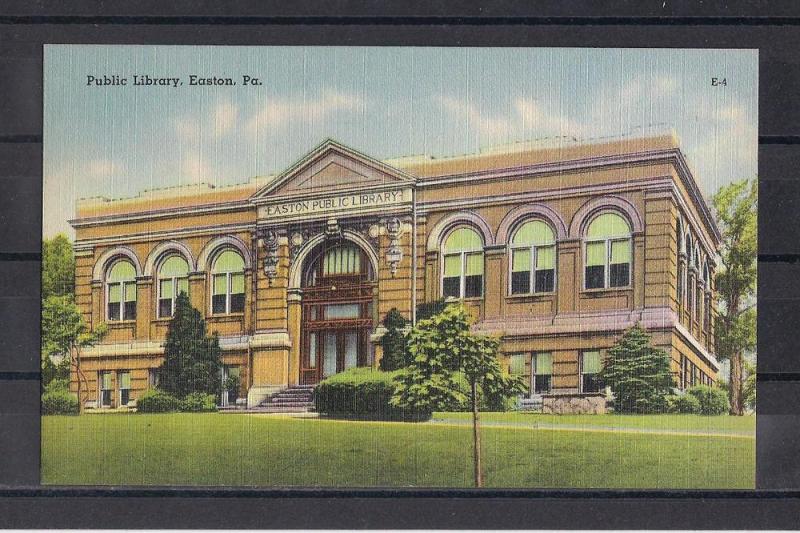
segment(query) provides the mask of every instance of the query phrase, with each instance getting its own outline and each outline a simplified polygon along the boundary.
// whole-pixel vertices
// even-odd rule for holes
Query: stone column
[[[103,282],[99,280],[92,280],[91,285],[92,302],[91,309],[91,325],[93,329],[105,321],[105,303]]]
[[[502,316],[504,298],[507,293],[507,278],[504,258],[506,251],[506,245],[496,245],[484,247],[485,266],[484,275],[484,286],[485,290],[484,301],[484,319],[494,318]]]
[[[209,312],[207,296],[208,290],[206,274],[205,272],[193,272],[188,275],[189,287],[189,295],[192,306],[199,310],[203,317],[207,316]]]
[[[556,306],[557,314],[572,312],[577,309],[577,300],[583,285],[583,275],[582,271],[583,265],[581,239],[569,239],[557,242],[558,259],[557,266]]]
[[[288,319],[288,328],[291,345],[289,354],[288,377],[288,384],[294,385],[299,383],[299,373],[302,343],[301,332],[301,319],[302,313],[301,294],[299,289],[290,289],[287,293]]]

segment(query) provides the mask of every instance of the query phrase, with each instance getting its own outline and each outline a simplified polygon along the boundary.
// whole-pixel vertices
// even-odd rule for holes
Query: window
[[[240,254],[231,250],[226,250],[219,254],[215,259],[212,270],[212,314],[221,314],[240,313],[244,311],[245,296],[244,285],[244,262]]]
[[[586,351],[581,353],[580,368],[580,384],[582,393],[592,393],[599,392],[603,387],[601,382],[597,376],[601,369],[601,356],[600,351]]]
[[[553,292],[555,280],[555,242],[553,230],[545,223],[538,220],[523,223],[515,233],[511,243],[511,294],[521,294]]]
[[[482,296],[483,286],[483,274],[484,268],[482,239],[475,230],[464,227],[460,227],[451,232],[445,241],[443,247],[442,292],[443,297],[466,298]]]
[[[552,376],[552,354],[548,352],[540,352],[533,355],[532,364],[533,371],[532,378],[532,389],[535,394],[547,394],[551,392]]]
[[[527,360],[528,354],[524,353],[516,353],[510,355],[509,374],[513,376],[522,376],[526,375],[526,370]]]
[[[328,276],[356,274],[361,273],[361,252],[358,248],[351,246],[337,246],[326,251],[323,261],[322,268],[322,276]]]
[[[125,406],[129,403],[130,399],[131,376],[129,371],[120,371],[117,375],[119,387],[119,406]]]
[[[225,388],[232,383],[227,383],[230,378],[240,379],[240,366],[224,365],[222,371],[222,386],[222,406],[235,405],[239,395],[239,389],[234,387],[235,388]]]
[[[149,388],[157,388],[160,383],[160,370],[157,368],[148,369],[148,384]]]
[[[135,279],[136,273],[135,269],[132,263],[126,260],[118,260],[108,272],[107,281],[107,317],[109,321],[130,320],[136,320],[136,283]]]
[[[585,263],[585,289],[593,289],[615,287],[627,287],[630,283],[631,257],[631,243],[630,228],[627,222],[619,215],[612,213],[605,213],[596,217],[588,226],[586,238]]]
[[[99,398],[98,396],[99,407],[111,407],[112,403],[112,396],[113,392],[112,385],[112,376],[110,371],[102,371],[98,373],[98,382]]]
[[[189,269],[188,264],[184,258],[180,256],[174,255],[169,257],[161,264],[158,276],[159,280],[158,291],[158,317],[170,317],[174,314],[176,297],[181,293],[185,293],[188,295],[189,290],[188,279],[188,273]]]

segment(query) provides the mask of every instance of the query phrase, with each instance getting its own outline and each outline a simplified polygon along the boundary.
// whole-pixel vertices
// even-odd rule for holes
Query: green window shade
[[[230,366],[232,367],[228,367],[228,376],[231,377],[239,377],[240,375],[240,367],[238,366]]]
[[[450,234],[445,242],[444,249],[445,252],[453,252],[479,250],[483,248],[482,240],[476,231],[469,228],[462,227],[457,229]]]
[[[131,377],[129,372],[123,372],[119,374],[120,384],[121,385],[119,385],[121,389],[130,389],[131,385]]]
[[[461,272],[461,255],[451,255],[449,256],[445,256],[444,269],[444,277],[456,277],[460,276]]]
[[[536,269],[540,270],[549,269],[553,269],[555,264],[555,247],[551,246],[546,247],[541,247],[537,248]]]
[[[221,274],[213,276],[213,294],[216,295],[227,294],[227,278],[225,274]]]
[[[231,250],[226,250],[217,257],[214,263],[213,272],[234,272],[243,271],[244,267],[244,261],[238,253]]]
[[[124,283],[125,293],[125,301],[128,302],[136,301],[136,287],[135,283]]]
[[[136,274],[134,266],[128,261],[118,261],[112,268],[109,273],[108,280],[110,282],[130,281],[134,279]]]
[[[360,261],[361,257],[358,249],[354,247],[337,247],[327,251],[324,257],[323,264],[323,275],[348,274],[360,273],[361,268]]]
[[[188,295],[189,291],[188,279],[184,278],[182,278],[177,280],[177,287],[178,291],[177,292],[179,295],[182,291]]]
[[[231,294],[240,294],[244,293],[244,274],[231,274]]]
[[[606,213],[599,216],[592,221],[587,231],[587,237],[591,239],[598,238],[604,238],[627,235],[630,233],[630,228],[627,222],[619,215],[612,213]]]
[[[546,244],[554,242],[554,237],[553,232],[547,224],[538,220],[523,223],[516,232],[512,240],[512,244],[526,244],[531,245],[542,244]]]
[[[536,353],[536,366],[535,373],[538,375],[552,375],[552,353]]]
[[[594,242],[592,243],[588,243],[586,247],[586,266],[601,266],[605,264],[605,242]]]
[[[110,303],[117,303],[121,302],[122,289],[120,284],[109,285],[109,294],[108,298]]]
[[[160,283],[160,298],[165,299],[172,298],[173,294],[172,280],[162,280]]]
[[[466,269],[465,276],[482,275],[483,273],[483,256],[482,252],[477,254],[470,254],[466,256]]]
[[[526,360],[527,354],[521,353],[523,354],[511,354],[510,359],[509,373],[512,375],[521,375],[525,373]]]
[[[531,260],[530,261],[531,249],[519,249],[517,250],[513,250],[512,255],[512,272],[525,272],[530,270]]]
[[[159,277],[164,278],[183,277],[187,276],[189,271],[188,264],[183,257],[177,256],[170,256],[162,265],[159,273]]]
[[[107,372],[103,372],[100,376],[101,385],[101,389],[106,390],[110,390],[111,388],[111,374]]]
[[[620,264],[629,263],[631,259],[631,244],[629,240],[617,241],[611,242],[611,264]]]
[[[595,374],[600,372],[601,368],[600,351],[590,351],[588,352],[583,352],[582,355],[583,359],[582,366],[582,373],[587,374]]]

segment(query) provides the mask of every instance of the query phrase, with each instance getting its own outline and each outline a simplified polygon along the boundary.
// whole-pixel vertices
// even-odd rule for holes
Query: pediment
[[[401,171],[333,141],[329,140],[319,146],[254,195],[253,200],[298,196],[335,191],[360,190],[396,184],[400,186],[413,184],[414,178]]]

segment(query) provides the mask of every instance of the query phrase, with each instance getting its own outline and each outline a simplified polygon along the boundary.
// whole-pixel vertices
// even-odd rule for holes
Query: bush
[[[45,387],[44,390],[45,393],[58,392],[69,392],[69,380],[61,378],[52,379]]]
[[[181,408],[181,401],[166,392],[156,389],[148,389],[137,398],[137,411],[144,413],[159,413],[177,411]]]
[[[195,392],[187,395],[184,399],[180,401],[180,410],[186,412],[213,412],[217,410],[217,404],[215,395],[199,392]]]
[[[77,396],[65,390],[46,391],[41,398],[41,406],[42,414],[46,415],[69,414],[79,414],[79,405]]]
[[[698,400],[699,404],[699,414],[706,415],[720,415],[729,412],[729,403],[727,395],[724,390],[706,385],[698,385],[689,388],[686,392]]]
[[[667,397],[668,412],[672,413],[687,414],[696,414],[700,412],[700,401],[695,397],[688,394],[684,394],[682,395],[672,395]]]
[[[354,417],[378,420],[421,420],[430,418],[431,413],[417,413],[389,405],[389,401],[395,390],[394,380],[398,372],[386,372],[374,370],[370,368],[352,368],[324,380],[317,386],[314,392],[315,410],[322,414],[335,417]]]

